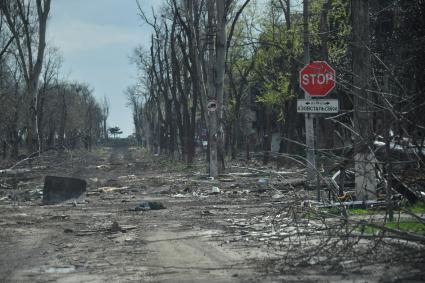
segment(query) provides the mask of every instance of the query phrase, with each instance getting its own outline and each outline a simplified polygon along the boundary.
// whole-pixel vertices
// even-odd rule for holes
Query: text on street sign
[[[337,99],[298,99],[297,102],[297,112],[300,113],[338,113],[339,111],[339,103]]]

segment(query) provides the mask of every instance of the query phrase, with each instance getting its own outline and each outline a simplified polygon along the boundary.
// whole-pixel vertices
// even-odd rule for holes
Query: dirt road
[[[73,161],[67,160],[62,168],[54,168],[54,163],[48,168],[40,170],[30,179],[40,187],[42,182],[41,176],[45,174],[66,175],[88,179],[90,186],[88,195],[83,202],[43,206],[40,199],[25,201],[3,201],[0,206],[1,219],[0,248],[0,282],[154,282],[227,282],[248,281],[256,276],[254,269],[249,263],[245,255],[230,246],[223,246],[221,240],[217,240],[223,235],[223,231],[214,227],[203,220],[200,214],[203,209],[198,201],[180,199],[158,194],[170,184],[154,171],[150,170],[137,150],[129,150],[123,146],[93,156],[80,156]],[[165,205],[167,209],[146,211],[132,211],[140,201],[157,200]],[[118,224],[118,232],[112,229],[114,222]],[[104,188],[110,192],[100,192],[99,189]]]
[[[285,194],[285,187],[276,187],[269,191],[255,184],[258,178],[237,179],[233,176],[226,176],[217,181],[206,178],[203,167],[182,168],[159,157],[146,156],[141,149],[123,147],[97,149],[93,153],[77,152],[61,155],[50,153],[31,165],[31,171],[11,177],[2,177],[11,187],[0,191],[0,282],[280,282],[284,281],[305,282],[372,282],[381,280],[384,273],[382,267],[351,274],[343,271],[332,272],[324,266],[299,267],[287,272],[276,270],[271,260],[280,258],[286,251],[277,249],[278,237],[290,230],[290,226],[285,227],[285,231],[278,230],[271,224],[287,204],[280,195]],[[88,191],[84,200],[53,205],[42,205],[40,193],[45,175],[73,176],[88,180]],[[147,201],[154,201],[163,204],[167,208],[158,210],[136,211],[140,204]]]

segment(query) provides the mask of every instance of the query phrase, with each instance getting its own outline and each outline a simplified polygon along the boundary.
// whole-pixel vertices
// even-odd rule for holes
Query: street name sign
[[[309,95],[313,97],[323,97],[327,95],[335,86],[335,80],[336,72],[327,62],[323,61],[313,61],[305,66],[299,73],[299,80],[300,88],[306,92]]]
[[[339,101],[336,99],[298,99],[297,102],[297,112],[300,113],[338,113],[339,111]]]

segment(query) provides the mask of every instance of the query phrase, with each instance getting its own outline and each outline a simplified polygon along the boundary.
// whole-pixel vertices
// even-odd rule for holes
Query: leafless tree
[[[8,28],[13,36],[23,74],[26,84],[28,96],[28,100],[31,101],[30,106],[30,115],[28,123],[27,135],[27,139],[30,150],[33,150],[33,133],[36,132],[38,143],[38,151],[41,152],[41,143],[38,131],[38,122],[39,114],[37,109],[38,105],[37,99],[38,95],[39,78],[42,70],[44,56],[46,44],[46,34],[47,22],[50,9],[50,0],[36,0],[36,2],[25,2],[21,0],[8,1],[2,0],[0,3],[0,8],[6,20]],[[33,30],[37,30],[35,35]]]

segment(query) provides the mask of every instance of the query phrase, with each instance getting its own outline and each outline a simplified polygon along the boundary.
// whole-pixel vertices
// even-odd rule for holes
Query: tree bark
[[[207,42],[208,50],[209,54],[208,61],[208,96],[207,101],[211,101],[216,100],[217,104],[217,111],[209,111],[206,109],[208,117],[208,135],[209,139],[208,143],[209,151],[209,177],[215,177],[219,174],[218,161],[218,145],[217,147],[218,139],[218,116],[219,108],[221,107],[217,99],[216,81],[217,69],[216,64],[217,66],[216,58],[214,52],[215,50],[213,42],[215,38],[215,28],[214,21],[216,20],[215,13],[215,5],[216,1],[208,1],[208,19]]]
[[[363,200],[374,199],[376,195],[376,188],[375,163],[374,156],[370,149],[373,140],[372,131],[371,99],[371,95],[368,91],[369,82],[370,68],[369,38],[369,5],[367,0],[352,0],[353,33],[353,69],[354,115],[354,132],[355,130],[354,145],[355,179],[356,196],[358,200]]]

